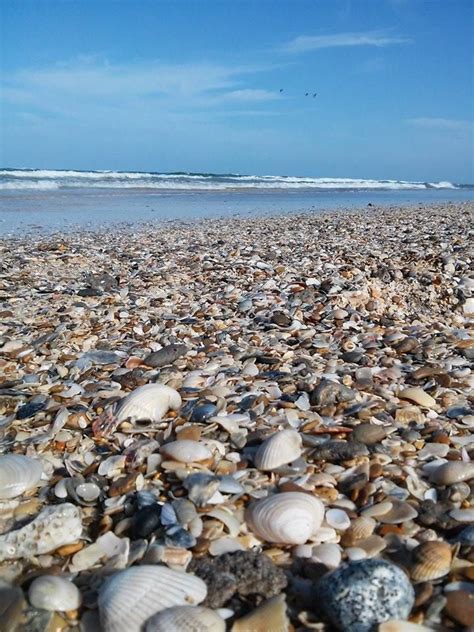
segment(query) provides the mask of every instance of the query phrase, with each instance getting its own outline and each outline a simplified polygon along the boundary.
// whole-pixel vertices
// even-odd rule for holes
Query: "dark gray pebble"
[[[406,574],[398,566],[383,560],[368,559],[349,563],[324,576],[317,585],[316,591],[317,597],[326,616],[337,629],[347,632],[371,632],[379,624],[390,619],[407,619],[414,604],[414,590]]]

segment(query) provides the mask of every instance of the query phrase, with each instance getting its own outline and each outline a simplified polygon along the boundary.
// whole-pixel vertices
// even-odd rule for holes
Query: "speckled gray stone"
[[[414,591],[407,576],[399,567],[386,561],[369,559],[349,563],[324,576],[317,586],[317,597],[327,617],[335,627],[346,632],[370,632],[376,629],[377,624],[390,619],[407,619],[414,604]]]

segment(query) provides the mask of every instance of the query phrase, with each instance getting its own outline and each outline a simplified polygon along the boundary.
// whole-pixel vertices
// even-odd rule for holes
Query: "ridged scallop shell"
[[[82,534],[82,525],[81,512],[79,508],[69,503],[44,508],[35,519],[21,528],[0,536],[0,561],[22,558],[28,558],[53,551],[60,546],[77,542]]]
[[[19,496],[28,490],[36,486],[40,480],[42,473],[42,468],[41,464],[38,460],[22,455],[6,455],[0,457],[0,499],[10,499]]]
[[[260,538],[268,542],[288,544],[303,544],[313,535],[317,532],[324,518],[324,507],[321,501],[308,494],[301,492],[284,492],[257,501],[249,506],[246,511],[246,519],[253,532]]]
[[[453,461],[445,463],[434,469],[430,477],[435,484],[442,485],[448,485],[469,480],[474,477],[474,462],[470,461]]]
[[[440,541],[428,541],[417,546],[412,552],[413,564],[411,568],[411,576],[414,581],[427,581],[440,578],[448,574],[451,566],[452,556],[452,552],[449,545]]]
[[[182,402],[179,393],[174,389],[162,384],[147,384],[136,389],[120,401],[115,411],[114,415],[118,423],[129,419],[133,421],[144,419],[149,420],[153,422],[160,421],[169,410],[176,410],[180,408]]]
[[[286,613],[286,605],[284,593],[270,599],[249,614],[237,620],[232,627],[232,632],[288,632],[289,628],[290,622]]]
[[[263,442],[259,447],[255,455],[254,463],[259,470],[268,471],[289,463],[295,460],[301,456],[302,439],[297,431],[290,429],[286,429],[277,432]]]
[[[63,611],[76,610],[81,605],[81,595],[77,587],[70,581],[64,578],[57,576],[49,576],[45,575],[37,578],[32,582],[28,592],[28,598],[33,607],[51,611]]]
[[[147,621],[144,632],[225,632],[226,626],[225,621],[215,612],[209,608],[198,606],[176,606],[165,610],[155,615]]]
[[[345,546],[351,545],[358,541],[366,538],[372,535],[376,526],[376,521],[372,518],[364,516],[360,516],[351,522],[349,529],[342,535],[341,540],[342,544]]]
[[[162,446],[160,450],[161,453],[174,460],[185,463],[190,463],[202,461],[211,458],[212,454],[208,448],[203,444],[193,440],[183,439],[171,442]]]
[[[163,566],[141,565],[143,566],[131,567],[112,576],[100,589],[98,603],[101,622],[104,632],[139,632],[145,622],[160,611],[179,605],[197,605],[203,601],[207,594],[207,588],[203,580],[191,574],[173,570]]]

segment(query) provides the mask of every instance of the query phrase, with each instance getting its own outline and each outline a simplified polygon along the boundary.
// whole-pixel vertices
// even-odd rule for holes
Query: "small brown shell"
[[[411,576],[414,581],[428,581],[440,578],[448,574],[451,566],[452,556],[452,552],[450,547],[447,543],[439,541],[429,541],[421,544],[412,551],[412,557],[413,563],[411,569]]]
[[[345,546],[350,546],[359,540],[367,538],[373,534],[377,523],[372,517],[360,516],[351,522],[349,529],[344,533],[341,539],[341,543]]]

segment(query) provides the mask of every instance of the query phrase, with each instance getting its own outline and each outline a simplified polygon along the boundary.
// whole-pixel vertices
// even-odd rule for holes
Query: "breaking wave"
[[[321,178],[286,176],[267,176],[181,172],[173,173],[101,171],[47,170],[21,169],[2,169],[0,173],[0,190],[45,190],[79,188],[132,189],[191,191],[199,191],[251,189],[304,189],[349,191],[354,190],[413,190],[436,189],[457,189],[459,186],[447,181],[435,182],[416,182],[397,180],[356,179],[346,178]]]

